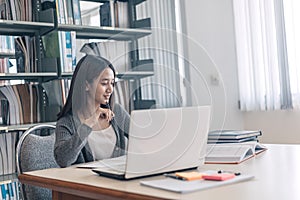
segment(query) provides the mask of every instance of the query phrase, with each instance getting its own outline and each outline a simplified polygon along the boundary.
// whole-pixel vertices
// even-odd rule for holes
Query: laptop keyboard
[[[114,158],[101,160],[101,164],[104,166],[98,168],[106,168],[106,171],[108,167],[109,171],[112,171],[125,172],[125,166],[126,160],[126,156],[122,156],[120,157]]]

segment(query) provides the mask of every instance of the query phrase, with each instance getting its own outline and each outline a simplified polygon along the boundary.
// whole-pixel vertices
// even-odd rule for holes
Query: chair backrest
[[[16,160],[17,170],[18,174],[29,171],[40,170],[42,169],[59,167],[56,162],[54,157],[55,127],[54,125],[44,124],[40,124],[31,127],[23,133],[18,142],[16,150]],[[25,200],[33,200],[37,199],[42,200],[52,199],[52,194],[50,190],[44,188],[22,184],[20,190],[21,188],[21,194]]]

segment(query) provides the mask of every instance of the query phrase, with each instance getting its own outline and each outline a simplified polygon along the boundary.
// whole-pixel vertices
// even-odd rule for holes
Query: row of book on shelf
[[[19,182],[16,180],[12,182],[10,181],[6,183],[5,182],[0,185],[0,199],[5,200],[18,200],[20,199]]]
[[[11,85],[6,85],[0,86],[0,125],[9,125],[26,124],[44,122],[49,122],[56,121],[56,116],[61,110],[66,101],[67,95],[68,95],[71,81],[70,79],[59,79],[41,83],[34,83],[36,82]],[[130,100],[129,93],[129,85],[128,81],[118,81],[115,85],[115,101],[123,105],[126,110],[129,111]]]
[[[41,44],[37,44],[37,40],[36,37],[24,36],[17,37],[9,36],[0,36],[2,43],[0,47],[0,53],[13,53],[15,57],[10,58],[9,54],[7,59],[1,59],[0,69],[0,73],[9,73],[11,72],[10,68],[15,64],[16,72],[20,73],[25,72],[25,73],[38,72],[57,72],[58,70],[61,72],[72,72],[76,65],[76,33],[73,31],[56,31],[44,36],[42,39],[43,41],[42,46],[43,46],[41,54],[43,62],[40,69],[37,62],[39,57],[38,56],[37,48],[39,48]],[[53,60],[53,62],[49,62],[49,58]],[[14,58],[15,62],[11,62]],[[59,61],[57,64],[57,59]]]
[[[22,0],[0,0],[0,19],[9,20],[28,21],[34,21],[35,19],[35,15],[34,17],[33,13],[32,7],[33,8],[32,2],[34,1]]]
[[[28,83],[12,85],[5,85],[0,87],[0,120],[1,124],[6,125],[26,124],[31,123],[35,123],[47,121],[56,121],[56,116],[61,109],[63,104],[65,103],[69,88],[70,83],[70,79],[63,79],[61,80],[55,80],[47,82],[41,83]]]
[[[15,148],[17,144],[18,139],[21,134],[21,132],[2,132],[0,135],[0,199],[4,199],[19,200],[19,184],[18,180],[16,176],[16,172],[15,153],[16,153]]]
[[[205,159],[205,163],[222,164],[237,164],[242,162],[268,149],[266,146],[260,143],[258,138],[262,135],[262,131],[258,130],[216,130],[214,131],[210,131],[208,135],[208,139],[207,152]]]
[[[105,26],[116,27],[125,28],[129,27],[128,8],[128,2],[116,1],[109,1],[104,3],[101,5],[99,10],[100,16],[100,24],[101,26]]]
[[[91,42],[76,40],[76,31],[55,31],[42,37],[42,59],[41,68],[39,68],[37,61],[37,54],[36,50],[37,46],[35,37],[23,36],[14,38],[10,36],[0,36],[1,39],[5,40],[6,44],[3,48],[0,48],[0,53],[5,53],[12,52],[15,54],[14,58],[4,58],[0,59],[0,73],[10,73],[10,68],[14,65],[16,65],[16,72],[58,72],[73,72],[76,66],[77,60],[85,54],[99,55],[111,61],[118,72],[126,72],[131,68],[130,57],[130,47],[128,41],[117,41],[111,40],[107,41]],[[80,51],[77,51],[77,46],[80,45]],[[15,62],[11,61],[15,58]]]
[[[98,14],[101,27],[102,26],[122,27],[123,28],[129,27],[128,8],[128,2],[123,0],[112,0],[102,3],[96,2],[95,5],[98,9],[99,13]],[[82,25],[82,18],[85,16],[81,16],[81,4],[80,0],[47,0],[45,1],[41,1],[41,7],[40,9],[44,10],[51,9],[55,8],[58,22],[60,24],[69,24]],[[34,9],[33,1],[23,0],[0,0],[0,19],[8,20],[27,21],[36,21]]]
[[[97,15],[100,22],[100,26],[120,27],[125,28],[129,27],[128,8],[128,1],[113,0],[102,3],[94,3],[94,8],[98,9],[98,13]],[[82,25],[82,22],[85,16],[91,14],[85,11],[83,13],[81,10],[81,5],[79,0],[56,0],[56,12],[59,25],[60,24],[67,24]],[[88,23],[83,25],[96,25]]]

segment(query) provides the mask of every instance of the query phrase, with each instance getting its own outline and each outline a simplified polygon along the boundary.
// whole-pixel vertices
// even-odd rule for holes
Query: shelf
[[[102,39],[123,40],[131,40],[140,38],[151,34],[151,30],[145,29],[133,29],[127,28],[107,27],[86,26],[73,25],[69,24],[58,24],[57,30],[62,31],[76,31],[76,37],[79,39]]]
[[[109,0],[79,0],[81,1],[94,2],[99,3],[103,3],[111,1]],[[120,0],[118,1],[122,1],[125,2],[129,0]]]
[[[152,71],[128,71],[130,72],[118,73],[116,74],[117,78],[122,79],[128,80],[132,80],[144,78],[149,76],[153,76],[154,74],[154,72]]]
[[[154,72],[152,71],[128,71],[130,72],[118,73],[117,72],[116,77],[120,79],[127,80],[132,80],[144,78],[149,76],[153,76],[154,74]],[[66,78],[72,78],[72,73],[63,73],[62,72],[61,77]]]
[[[14,174],[10,174],[0,175],[1,177],[0,181],[0,185],[9,183],[16,182],[18,181],[18,177],[17,173],[12,173]]]
[[[5,35],[22,36],[26,35],[33,36],[37,33],[38,33],[42,30],[49,30],[54,28],[54,24],[52,23],[36,22],[22,21],[4,20],[0,20],[0,35]]]
[[[0,52],[0,58],[14,58],[15,57],[15,53],[13,52]]]
[[[47,78],[57,78],[57,73],[53,72],[43,72],[41,73],[0,73],[0,80],[33,80],[46,77]]]
[[[49,124],[54,125],[57,123],[55,122],[42,122],[38,123],[25,124],[13,125],[0,125],[0,133],[6,132],[19,131],[25,131],[32,126],[40,124]]]

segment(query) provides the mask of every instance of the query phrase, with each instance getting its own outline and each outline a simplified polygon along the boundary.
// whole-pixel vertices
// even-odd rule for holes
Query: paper
[[[140,184],[142,185],[151,187],[170,191],[180,193],[185,193],[202,190],[210,188],[212,188],[235,183],[252,179],[255,176],[251,175],[240,175],[228,180],[222,181],[214,181],[204,180],[186,181],[178,180],[170,178],[165,178],[157,180],[145,181],[141,181]],[[204,173],[206,172],[202,172],[200,173]]]

